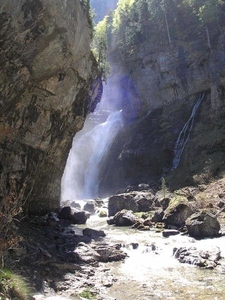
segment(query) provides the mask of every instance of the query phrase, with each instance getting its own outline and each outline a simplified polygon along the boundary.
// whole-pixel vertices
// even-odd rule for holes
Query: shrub
[[[21,241],[21,237],[17,236],[17,228],[15,225],[15,221],[20,221],[18,219],[21,215],[23,209],[22,208],[25,202],[24,195],[26,187],[26,183],[23,183],[21,187],[17,183],[15,176],[11,176],[9,179],[9,185],[8,189],[4,188],[6,186],[3,182],[3,177],[2,175],[0,189],[1,190],[2,198],[0,201],[0,268],[4,268],[4,262],[9,250],[17,248],[20,241]]]

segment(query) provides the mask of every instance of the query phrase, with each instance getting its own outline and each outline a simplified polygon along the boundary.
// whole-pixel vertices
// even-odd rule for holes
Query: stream
[[[104,230],[108,241],[122,244],[128,255],[124,262],[115,262],[107,264],[113,274],[118,280],[110,287],[105,291],[106,295],[118,300],[124,300],[133,299],[137,300],[154,299],[207,299],[214,300],[225,299],[225,270],[211,270],[201,269],[193,265],[186,264],[182,264],[175,259],[173,255],[173,247],[188,247],[192,246],[202,250],[209,250],[213,247],[219,247],[221,251],[221,256],[225,258],[225,237],[216,238],[212,239],[196,240],[185,235],[172,236],[168,238],[163,238],[161,233],[157,233],[154,231],[140,231],[126,227],[121,227],[109,226],[106,222],[106,218],[100,218],[97,216],[91,216],[87,223],[87,227]]]

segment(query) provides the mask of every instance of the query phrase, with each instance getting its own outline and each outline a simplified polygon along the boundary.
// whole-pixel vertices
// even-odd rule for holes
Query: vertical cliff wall
[[[225,54],[224,50],[225,44],[225,37],[223,32],[216,31],[213,40],[212,48],[208,50],[206,38],[203,34],[191,41],[177,40],[171,45],[160,43],[152,38],[145,42],[122,58],[119,64],[113,51],[110,56],[113,65],[111,81],[117,86],[122,96],[123,110],[124,117],[127,122],[114,143],[111,149],[103,159],[100,174],[100,195],[105,196],[129,185],[136,185],[142,182],[150,183],[153,187],[160,184],[160,178],[165,175],[167,185],[174,189],[187,185],[206,183],[217,176],[224,176],[225,164],[225,142],[224,135],[225,129],[224,125],[225,111]],[[203,92],[205,96],[195,118],[189,140],[182,154],[180,164],[176,170],[171,171],[174,154],[174,148],[180,132],[190,116],[193,107]],[[121,84],[121,74],[128,79]],[[112,101],[115,95],[112,90],[109,95]],[[131,86],[133,86],[136,93],[131,93]]]
[[[91,34],[91,26],[89,21],[87,8],[79,1],[43,0],[2,0],[0,6],[0,143],[0,150],[1,198],[3,191],[7,192],[8,184],[10,176],[15,175],[18,185],[26,182],[27,207],[30,213],[44,213],[58,207],[60,199],[60,193],[61,179],[68,154],[74,134],[82,128],[85,117],[89,109],[93,109],[100,90],[101,83],[97,78],[97,67],[90,50]]]

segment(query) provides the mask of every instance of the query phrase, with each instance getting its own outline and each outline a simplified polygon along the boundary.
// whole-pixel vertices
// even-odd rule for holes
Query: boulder
[[[186,219],[192,215],[194,211],[193,210],[190,205],[186,197],[180,195],[176,195],[170,200],[169,205],[165,211],[164,210],[163,223],[164,221],[166,225],[173,225],[179,227],[181,227],[185,225],[185,223]]]
[[[70,220],[72,215],[72,211],[70,206],[66,206],[62,208],[58,214],[58,217],[59,219]]]
[[[218,237],[219,235],[220,228],[220,224],[215,216],[208,212],[204,211],[200,211],[191,215],[185,222],[189,235],[195,238],[199,238],[214,237]]]
[[[94,200],[88,200],[84,206],[84,210],[90,212],[92,214],[94,214],[96,209],[96,205]]]
[[[102,262],[106,262],[119,261],[124,260],[127,256],[127,254],[123,251],[121,249],[121,244],[110,245],[108,244],[98,244],[95,248],[96,252],[100,255],[100,261]]]
[[[101,230],[97,230],[89,228],[85,228],[83,231],[83,235],[88,237],[95,238],[100,237],[104,237],[106,236],[105,232]]]
[[[136,216],[134,215],[132,211],[124,209],[117,213],[116,214],[113,219],[115,225],[118,226],[129,226],[134,225],[137,220]]]
[[[154,195],[153,198],[151,194],[149,195],[142,195],[138,197],[136,195],[135,200],[138,206],[138,211],[141,212],[147,212],[151,210],[152,208],[152,207],[154,200]]]
[[[66,206],[62,208],[58,214],[58,218],[61,219],[70,221],[74,224],[85,224],[89,216],[85,211],[76,209],[71,209],[71,207],[70,206]]]
[[[128,210],[132,210],[134,212],[138,212],[138,205],[135,200],[134,198],[136,194],[134,193],[122,193],[124,194],[120,194],[114,195],[109,198],[108,209],[108,214],[109,216],[113,216],[118,212],[124,209]]]
[[[151,221],[156,223],[158,222],[162,222],[164,214],[164,212],[161,208],[157,208],[154,213],[151,219]]]
[[[75,224],[85,224],[87,220],[87,219],[91,216],[84,211],[82,210],[74,210],[73,214],[71,218],[71,219],[74,225]]]
[[[164,229],[162,233],[163,238],[164,237],[167,237],[177,235],[180,233],[178,230],[174,229]]]

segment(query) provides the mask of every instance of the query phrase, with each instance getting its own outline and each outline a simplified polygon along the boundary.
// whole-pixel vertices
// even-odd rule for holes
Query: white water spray
[[[88,116],[85,122],[84,128],[76,134],[73,141],[73,145],[68,158],[62,181],[62,191],[61,200],[78,200],[98,197],[99,179],[99,164],[104,154],[109,148],[122,125],[122,111],[113,111],[109,112],[104,109],[104,100],[99,105],[95,112]]]
[[[181,156],[183,152],[187,142],[188,142],[193,125],[196,114],[197,111],[201,103],[204,98],[205,94],[203,93],[199,98],[192,110],[191,116],[182,129],[179,135],[175,145],[174,152],[174,157],[172,165],[172,170],[176,169],[178,166],[180,162]]]

